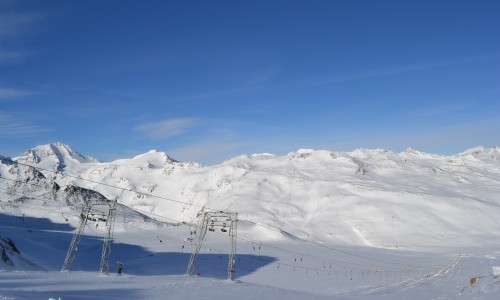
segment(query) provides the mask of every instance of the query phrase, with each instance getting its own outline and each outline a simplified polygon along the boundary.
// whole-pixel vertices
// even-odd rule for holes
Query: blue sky
[[[265,152],[281,155],[302,148],[348,151],[358,148],[381,148],[399,152],[408,147],[439,154],[454,154],[478,145],[487,147],[500,146],[500,1],[223,1],[26,1],[0,0],[0,155],[15,156],[36,145],[58,141],[68,144],[83,154],[105,161],[128,157],[154,149],[166,152],[178,160],[214,164],[238,155]]]

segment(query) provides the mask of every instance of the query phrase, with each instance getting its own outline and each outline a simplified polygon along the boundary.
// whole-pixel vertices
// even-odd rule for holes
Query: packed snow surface
[[[500,148],[474,148],[452,156],[440,156],[409,149],[401,153],[379,150],[358,149],[352,152],[333,152],[302,149],[284,156],[261,154],[239,156],[214,167],[176,161],[163,152],[151,151],[133,158],[104,163],[80,154],[66,145],[57,143],[35,147],[13,160],[3,157],[0,164],[0,235],[7,263],[0,262],[0,270],[20,270],[16,272],[0,272],[0,299],[89,299],[164,299],[166,294],[173,299],[191,299],[197,297],[212,299],[325,299],[335,295],[335,299],[497,299],[500,294],[500,220]],[[89,199],[116,199],[120,205],[117,214],[112,255],[112,274],[103,277],[98,274],[105,225],[97,222],[87,224],[72,271],[68,273],[59,272],[73,234],[79,223],[82,203]],[[194,245],[197,215],[202,208],[238,212],[239,216],[236,270],[236,282],[227,282],[228,235],[219,231],[207,234],[196,265],[197,277],[185,276],[187,264]],[[124,262],[124,276],[116,276],[116,261]],[[20,253],[15,253],[7,240],[12,240]]]

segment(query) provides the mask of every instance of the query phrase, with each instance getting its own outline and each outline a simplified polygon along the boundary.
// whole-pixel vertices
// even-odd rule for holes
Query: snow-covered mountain
[[[282,230],[299,238],[325,243],[372,246],[398,249],[405,248],[443,246],[472,246],[491,240],[499,240],[500,230],[500,148],[474,148],[453,156],[442,156],[425,153],[409,148],[401,154],[383,150],[360,149],[350,152],[336,152],[302,149],[284,156],[265,154],[243,155],[214,166],[203,166],[197,163],[178,162],[164,153],[153,150],[130,159],[123,159],[106,163],[81,155],[66,145],[57,143],[35,147],[14,160],[19,162],[45,168],[41,172],[49,181],[47,189],[50,193],[50,185],[77,186],[96,191],[108,198],[130,207],[185,222],[192,222],[202,207],[239,212],[240,218]],[[265,230],[258,226],[251,233],[263,240],[283,238],[277,231]],[[17,193],[28,193],[33,189],[17,185]],[[26,174],[10,175],[26,179]]]
[[[82,155],[69,146],[59,142],[51,143],[52,144],[41,145],[27,151],[20,156],[13,159],[23,164],[35,165],[39,167],[62,171],[68,166],[71,168],[77,168],[78,165],[82,163],[99,163],[98,160],[91,157]]]
[[[243,155],[213,166],[176,161],[163,152],[153,151],[132,158],[103,163],[79,154],[68,146],[58,143],[37,147],[14,159],[0,157],[0,270],[20,270],[24,272],[0,272],[0,278],[9,285],[0,285],[0,299],[79,299],[90,297],[116,299],[164,299],[166,293],[176,299],[206,298],[211,299],[254,299],[256,294],[269,299],[412,299],[467,299],[496,300],[500,291],[500,220],[500,148],[474,148],[452,156],[440,156],[409,149],[401,153],[382,150],[359,149],[351,152],[334,152],[303,149],[281,156],[266,154]],[[72,270],[80,272],[59,273],[73,234],[80,221],[81,205],[85,200],[106,198],[119,200],[111,257],[112,273],[115,261],[124,262],[125,276],[97,276],[105,227],[99,219],[87,223]],[[239,212],[236,272],[237,284],[225,284],[228,240],[222,232],[208,233],[200,252],[196,269],[202,277],[184,277],[191,252],[194,248],[192,223],[202,207]],[[164,222],[151,220],[126,206],[144,211]]]

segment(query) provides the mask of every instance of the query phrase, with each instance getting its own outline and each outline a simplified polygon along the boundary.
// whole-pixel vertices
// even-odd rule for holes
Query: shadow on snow
[[[18,247],[24,257],[50,270],[59,270],[63,263],[73,235],[74,227],[63,223],[53,223],[48,219],[6,215],[0,213],[0,236],[10,237]],[[190,252],[150,252],[146,248],[136,245],[120,243],[113,243],[110,262],[110,273],[117,273],[117,261],[123,262],[123,273],[133,275],[185,275],[191,254]],[[103,242],[102,237],[87,235],[91,232],[86,232],[86,235],[82,235],[77,254],[72,266],[71,271],[82,271],[95,272],[99,271]],[[206,277],[224,279],[228,277],[228,254],[210,253],[200,253],[197,258],[194,273]],[[243,254],[237,254],[235,265],[235,279],[252,273],[277,259],[269,256]]]

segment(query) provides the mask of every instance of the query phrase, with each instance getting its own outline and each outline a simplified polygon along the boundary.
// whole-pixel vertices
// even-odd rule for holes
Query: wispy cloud
[[[442,115],[455,113],[458,112],[463,111],[473,106],[473,103],[467,103],[461,102],[463,103],[457,103],[443,106],[439,106],[429,107],[415,112],[415,115],[419,117],[429,117]]]
[[[244,153],[244,149],[248,146],[248,142],[244,142],[235,140],[230,142],[221,140],[212,140],[208,141],[203,141],[200,143],[193,144],[169,150],[169,154],[176,159],[183,161],[199,162],[210,165],[220,163],[223,161]]]
[[[149,138],[158,140],[163,139],[167,139],[171,137],[185,133],[189,129],[199,122],[196,118],[179,118],[177,119],[170,119],[157,122],[146,123],[136,126],[136,130],[140,132]]]
[[[5,100],[21,97],[30,95],[35,94],[34,92],[10,88],[0,88],[0,101]]]
[[[33,48],[28,51],[17,49],[13,49],[12,45],[8,46],[10,41],[15,41],[24,35],[32,33],[40,28],[40,21],[47,18],[50,15],[45,12],[35,11],[26,11],[26,7],[21,4],[17,1],[0,1],[0,41],[3,45],[0,49],[0,63],[2,64],[16,62],[31,55],[32,55]]]
[[[221,90],[209,91],[186,96],[178,100],[193,100],[222,97],[230,95],[247,93],[256,91],[273,90],[284,90],[300,88],[309,88],[321,86],[326,86],[341,83],[397,75],[446,67],[492,59],[498,59],[500,54],[493,54],[489,54],[431,61],[427,61],[369,69],[346,72],[341,72],[327,76],[307,78],[303,78],[291,81],[286,81],[279,83],[273,83],[268,81],[276,75],[271,72],[256,77],[238,86]]]
[[[181,98],[181,100],[196,100],[200,99],[209,98],[220,97],[238,93],[241,93],[248,92],[250,88],[244,87],[239,87],[235,88],[231,88],[223,90],[206,92],[192,95]]]
[[[28,52],[16,51],[12,51],[0,49],[0,63],[16,62],[24,58],[25,57],[29,56],[29,54]]]
[[[46,14],[41,13],[37,12],[26,13],[22,13],[6,10],[8,11],[0,13],[0,39],[4,39],[14,37],[28,32],[34,28],[34,24],[41,19],[46,17]]]
[[[22,118],[22,117],[18,115],[8,114],[0,111],[0,137],[25,137],[32,136],[51,131],[52,130],[35,124]]]
[[[354,72],[349,72],[336,75],[317,78],[306,79],[295,82],[286,83],[282,86],[283,88],[296,87],[310,87],[328,85],[338,83],[360,80],[407,73],[451,66],[465,63],[469,63],[494,58],[498,58],[500,54],[492,54],[488,55],[482,55],[466,57],[462,57],[451,59],[445,59],[438,61],[432,61],[409,64],[389,67],[356,71]]]

